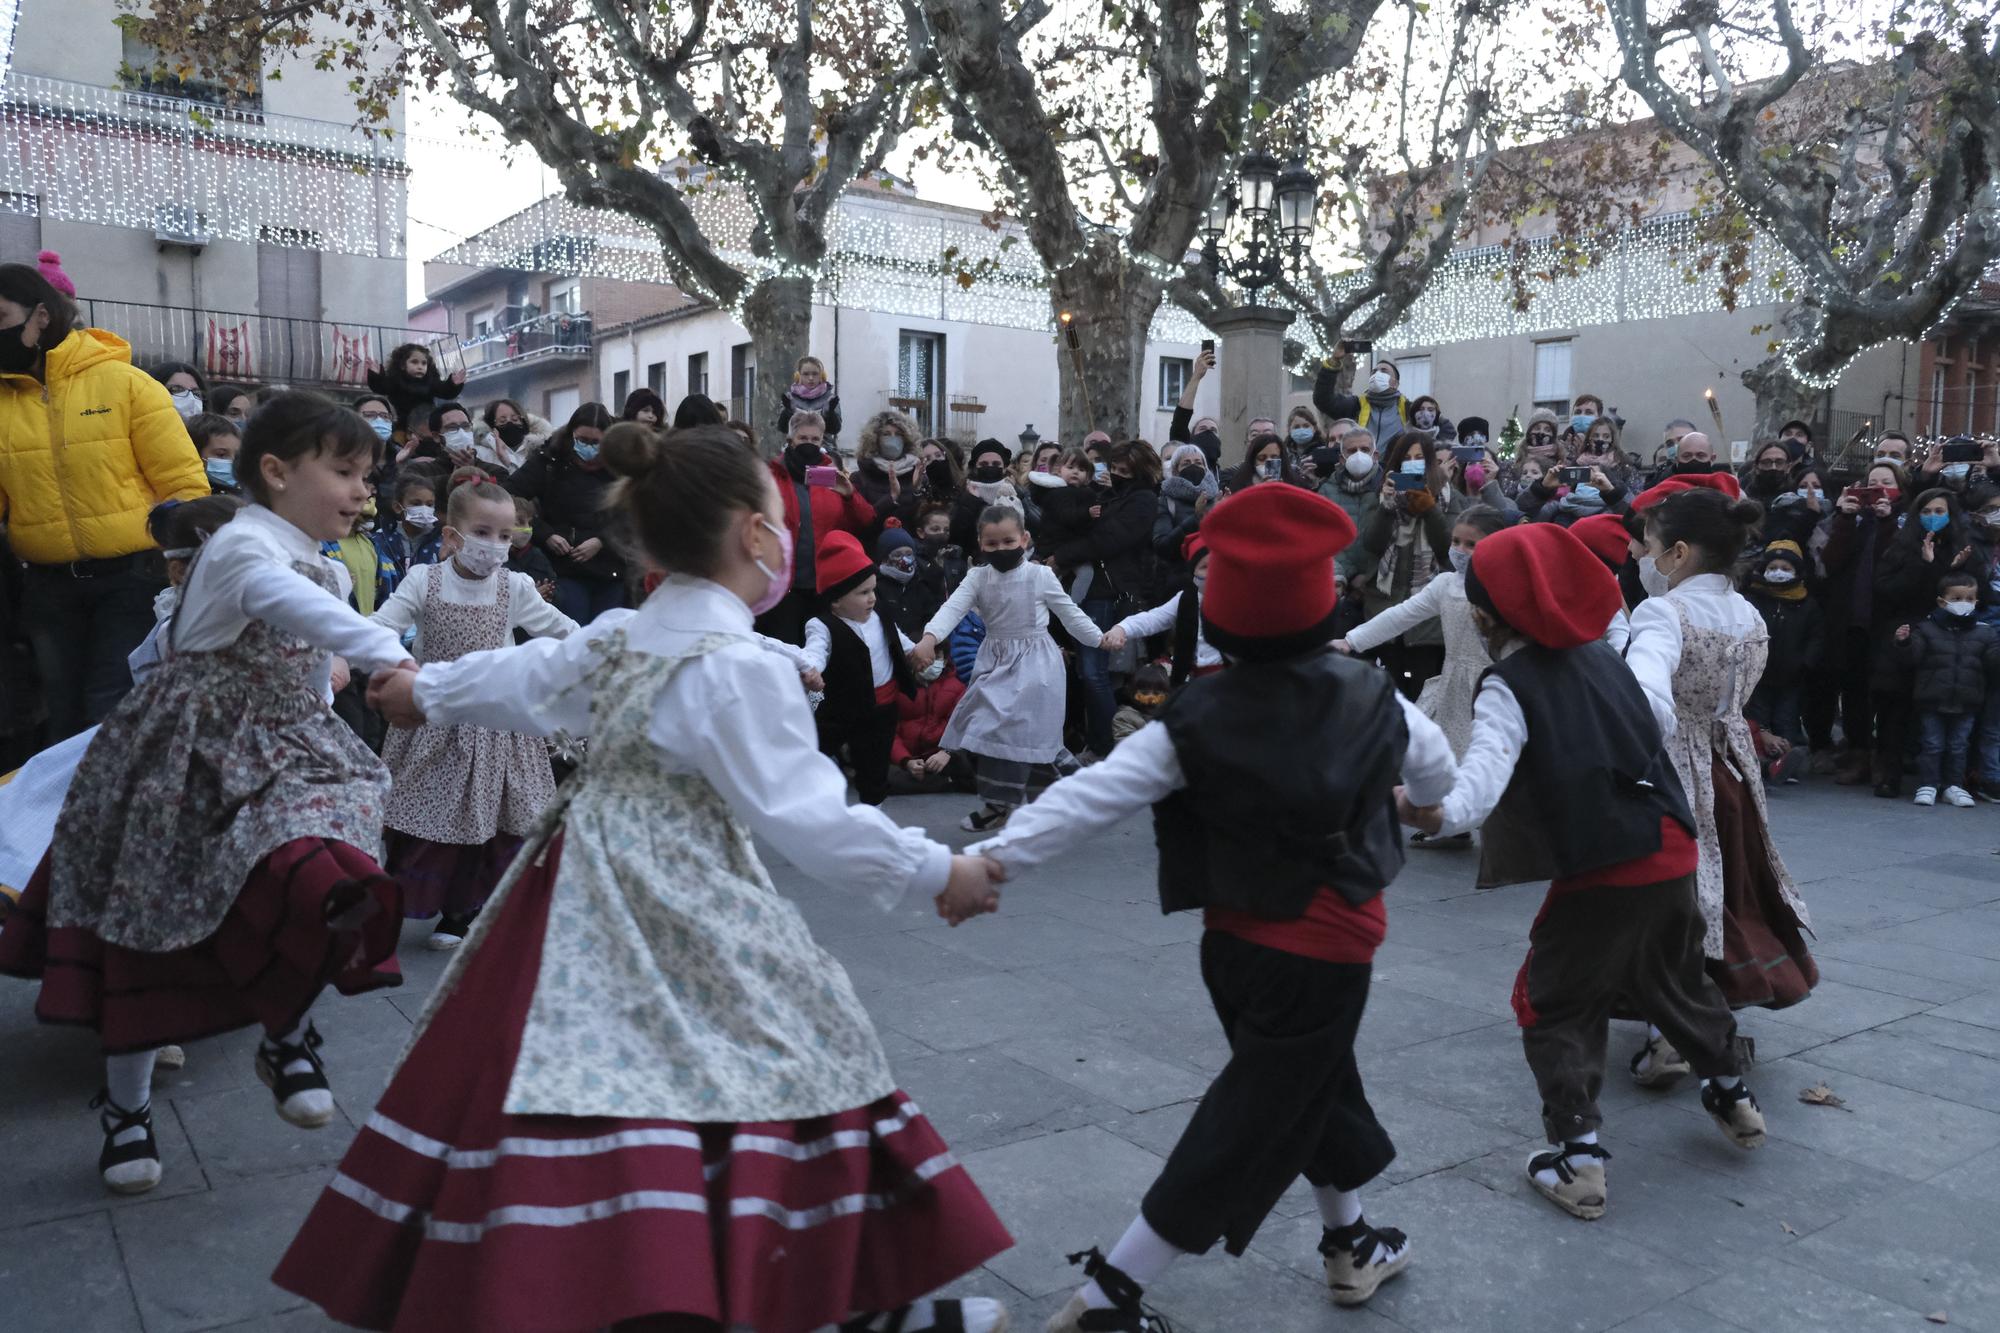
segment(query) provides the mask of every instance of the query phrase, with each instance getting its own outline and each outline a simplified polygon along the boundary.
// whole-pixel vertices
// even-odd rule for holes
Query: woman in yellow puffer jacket
[[[26,564],[20,615],[35,654],[48,707],[50,743],[64,739],[105,717],[131,686],[126,660],[154,625],[153,601],[166,582],[145,522],[151,507],[168,499],[193,500],[211,492],[201,461],[165,388],[131,363],[129,344],[102,329],[78,328],[73,287],[52,252],[43,251],[38,265],[0,264],[0,514],[14,555]]]

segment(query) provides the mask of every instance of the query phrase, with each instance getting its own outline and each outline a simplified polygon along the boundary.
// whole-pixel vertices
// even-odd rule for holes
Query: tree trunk
[[[1092,430],[1104,430],[1117,442],[1132,438],[1140,431],[1142,395],[1146,386],[1146,355],[1151,323],[1163,297],[1163,285],[1140,271],[1112,244],[1093,245],[1083,258],[1056,271],[1051,282],[1052,313],[1056,316],[1060,396],[1060,438],[1064,444],[1078,444]],[[1066,329],[1060,319],[1065,310],[1074,317]]]
[[[784,447],[777,423],[796,360],[809,352],[813,280],[804,276],[770,276],[759,282],[744,302],[742,320],[749,334],[757,370],[752,411],[756,434],[767,455],[774,456]]]
[[[1811,422],[1824,394],[1799,379],[1781,353],[1774,353],[1756,366],[1741,373],[1742,382],[1756,397],[1756,415],[1749,437],[1753,451],[1763,443],[1777,440],[1783,424],[1794,419]],[[1728,449],[1729,441],[1715,441],[1719,456]]]

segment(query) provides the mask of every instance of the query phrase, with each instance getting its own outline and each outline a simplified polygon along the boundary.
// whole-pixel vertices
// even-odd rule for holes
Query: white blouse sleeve
[[[529,575],[519,572],[509,572],[510,617],[513,628],[525,631],[532,637],[562,639],[572,635],[581,627],[542,595]]]
[[[1159,606],[1131,614],[1120,621],[1117,627],[1123,629],[1129,637],[1138,638],[1163,633],[1175,627],[1183,592],[1176,592],[1173,596]]]
[[[589,734],[591,719],[587,677],[600,659],[592,644],[625,623],[635,612],[621,609],[605,613],[580,632],[563,639],[538,638],[526,643],[467,654],[451,661],[427,664],[420,669],[413,694],[418,708],[431,723],[467,723],[499,730],[546,736],[561,732],[580,737]]]
[[[1080,645],[1093,648],[1098,646],[1104,634],[1070,597],[1053,571],[1043,566],[1036,566],[1042,576],[1041,600],[1044,605]]]
[[[1453,787],[1457,768],[1449,741],[1439,727],[1410,701],[1397,694],[1409,734],[1401,774],[1406,793],[1413,804],[1426,806],[1438,804]]]
[[[262,620],[329,653],[338,654],[363,670],[375,671],[410,659],[396,633],[363,617],[339,597],[311,579],[274,560],[260,560],[237,580],[237,606],[246,618]]]
[[[978,592],[986,579],[988,566],[973,566],[925,627],[925,633],[942,644],[974,606]]]
[[[804,668],[823,673],[830,659],[831,637],[825,624],[816,617],[808,619],[805,628],[805,643],[803,651]]]
[[[802,871],[831,886],[869,896],[883,911],[895,909],[912,890],[933,896],[944,889],[950,873],[951,850],[916,829],[903,828],[872,806],[846,804],[846,779],[834,762],[820,753],[812,715],[788,665],[770,653],[721,650],[688,663],[656,702],[649,737],[679,765],[690,765],[702,774],[751,830]]]
[[[1673,678],[1679,666],[1683,646],[1679,616],[1666,598],[1647,598],[1632,612],[1629,640],[1624,657],[1643,691],[1664,739],[1672,737],[1677,732],[1677,715],[1673,694]]]
[[[421,611],[429,577],[436,565],[413,566],[398,584],[390,597],[379,605],[369,619],[400,636],[417,624]]]
[[[1604,637],[1606,643],[1622,656],[1626,652],[1631,636],[1631,622],[1629,613],[1621,606],[1615,613]]]
[[[1452,574],[1439,574],[1428,581],[1418,593],[1389,608],[1359,625],[1345,637],[1356,654],[1366,653],[1441,613],[1445,582]]]
[[[1475,829],[1485,821],[1505,793],[1528,739],[1525,717],[1510,687],[1497,675],[1487,675],[1473,701],[1473,731],[1465,754],[1458,764],[1458,779],[1442,802],[1440,834],[1449,836]]]

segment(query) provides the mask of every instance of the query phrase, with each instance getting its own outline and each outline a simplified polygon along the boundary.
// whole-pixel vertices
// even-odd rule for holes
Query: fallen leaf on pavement
[[[1787,1222],[1781,1221],[1781,1227],[1787,1234],[1796,1236],[1798,1234],[1794,1228]]]
[[[1941,1310],[1926,1315],[1925,1317],[1928,1322],[1941,1325],[1948,1324],[1949,1320],[1947,1312]]]
[[[1852,1111],[1846,1105],[1843,1098],[1836,1094],[1823,1082],[1800,1091],[1799,1100],[1804,1103]]]

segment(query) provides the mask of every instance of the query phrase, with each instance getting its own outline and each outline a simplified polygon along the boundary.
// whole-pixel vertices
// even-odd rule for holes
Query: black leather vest
[[[1504,795],[1482,828],[1481,887],[1569,877],[1638,859],[1660,851],[1662,817],[1671,817],[1693,832],[1692,815],[1643,692],[1618,652],[1600,641],[1561,651],[1531,645],[1506,656],[1488,670],[1510,687],[1526,718],[1528,739]]]
[[[829,613],[817,617],[829,632],[831,645],[827,665],[822,674],[827,687],[818,714],[830,722],[855,722],[866,716],[876,707],[868,646],[850,624]],[[916,682],[896,636],[896,629],[878,610],[876,625],[886,638],[892,666],[892,678],[906,696],[915,697]]]
[[[1222,672],[1190,681],[1169,699],[1162,712],[1186,785],[1154,808],[1163,912],[1210,906],[1236,909],[1273,921],[1301,916],[1318,889],[1328,886],[1355,905],[1372,899],[1392,880],[1405,861],[1392,798],[1408,740],[1407,726],[1386,672],[1325,649],[1275,662],[1237,662]]]

